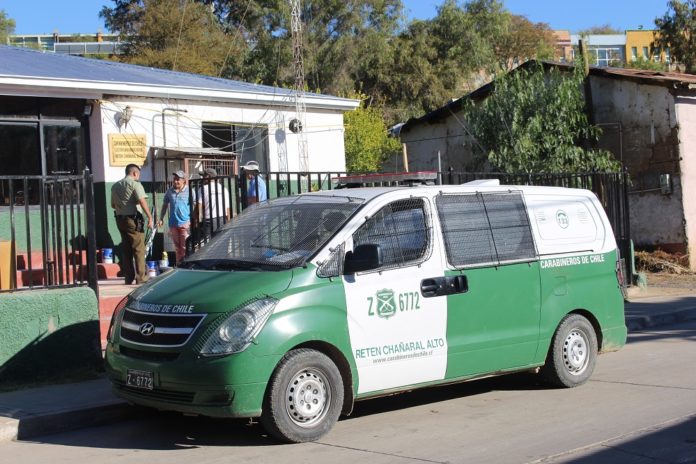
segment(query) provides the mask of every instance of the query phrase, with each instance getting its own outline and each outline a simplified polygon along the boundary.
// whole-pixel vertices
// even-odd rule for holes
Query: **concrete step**
[[[17,287],[25,287],[33,285],[43,285],[45,280],[44,271],[41,266],[29,270],[25,269],[16,271],[16,277]],[[65,282],[72,282],[75,280],[84,280],[88,279],[88,267],[85,265],[69,265],[63,267],[63,278]],[[117,264],[111,264],[97,263],[98,280],[114,279],[122,276],[119,265]]]
[[[124,296],[100,296],[99,301],[99,313],[100,335],[102,350],[106,349],[106,339],[111,319],[115,309]]]
[[[40,267],[31,270],[25,269],[16,271],[16,282],[18,288],[34,285],[44,285],[46,277],[43,269]],[[81,272],[79,267],[70,265],[62,268],[62,279],[63,283],[69,283],[79,279]],[[60,284],[59,277],[56,272],[53,284]]]
[[[118,278],[100,279],[98,283],[99,287],[99,301],[98,303],[100,330],[102,350],[106,348],[106,338],[112,315],[115,309],[124,297],[132,291],[137,288],[137,285],[125,285],[122,277]]]
[[[114,279],[118,277],[123,277],[123,275],[120,271],[120,266],[116,264],[97,263],[97,276],[98,280]],[[80,271],[87,279],[88,273],[88,268],[85,264],[80,267]]]
[[[30,256],[27,252],[18,253],[16,256],[16,270],[22,270],[29,269],[30,265],[32,269],[39,269],[43,268],[43,253],[40,249],[39,251],[32,251]],[[76,264],[87,264],[87,255],[86,251],[78,252],[70,252],[61,256],[63,263]],[[51,261],[56,261],[55,257],[50,254],[46,257]],[[98,261],[101,261],[99,254],[98,256]]]

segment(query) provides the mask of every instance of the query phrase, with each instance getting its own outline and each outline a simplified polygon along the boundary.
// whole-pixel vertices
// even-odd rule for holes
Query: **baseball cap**
[[[178,170],[174,172],[173,171],[173,175],[181,179],[186,179],[186,175],[184,171],[182,170]]]
[[[217,171],[213,168],[207,168],[199,172],[199,176],[200,175],[204,177],[217,177]]]
[[[242,167],[244,170],[248,171],[252,170],[257,171],[259,171],[259,165],[257,161],[252,161],[254,160],[247,162],[247,164]]]

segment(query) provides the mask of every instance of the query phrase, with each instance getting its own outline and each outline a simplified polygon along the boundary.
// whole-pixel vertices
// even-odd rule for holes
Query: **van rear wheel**
[[[578,386],[586,382],[590,377],[595,367],[598,349],[597,337],[593,326],[586,318],[578,314],[570,314],[563,319],[555,332],[543,372],[547,381],[556,386],[569,388]]]
[[[342,408],[344,392],[340,371],[327,355],[311,349],[297,349],[289,352],[282,358],[275,371],[268,386],[261,419],[264,428],[273,436],[283,441],[295,443],[314,441],[328,433],[338,419]]]

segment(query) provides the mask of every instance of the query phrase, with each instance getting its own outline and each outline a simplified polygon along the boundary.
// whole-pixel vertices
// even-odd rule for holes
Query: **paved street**
[[[601,356],[592,380],[583,387],[570,390],[547,389],[532,375],[517,375],[421,391],[358,403],[354,415],[340,421],[331,433],[320,442],[298,445],[280,445],[265,436],[260,425],[239,421],[213,420],[150,412],[141,419],[0,445],[2,462],[43,463],[107,463],[118,459],[120,463],[155,463],[189,462],[206,463],[251,461],[257,463],[299,462],[329,462],[333,464],[361,462],[384,463],[450,462],[503,463],[696,463],[696,377],[692,368],[696,363],[696,322],[692,321],[669,327],[659,327],[631,335],[627,346],[621,351]]]

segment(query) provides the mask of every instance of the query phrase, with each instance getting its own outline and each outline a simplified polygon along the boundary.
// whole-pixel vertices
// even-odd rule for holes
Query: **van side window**
[[[515,261],[535,259],[536,252],[529,222],[521,192],[502,192],[504,193],[441,194],[436,197],[436,205],[442,229],[448,260],[453,266],[465,266],[485,264],[494,264]]]
[[[384,265],[381,269],[399,267],[424,259],[430,247],[430,227],[423,199],[409,199],[394,202],[381,209],[356,231],[353,235],[353,247],[363,244],[379,244],[382,250]]]

